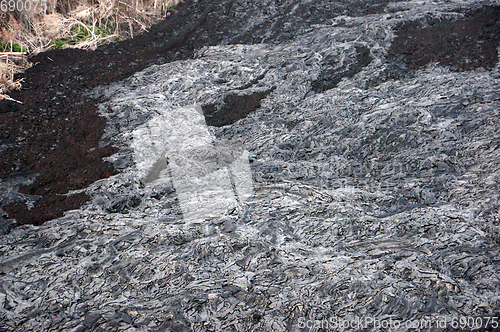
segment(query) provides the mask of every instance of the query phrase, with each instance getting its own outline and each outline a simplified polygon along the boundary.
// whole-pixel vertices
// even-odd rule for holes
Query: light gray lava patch
[[[238,201],[243,202],[252,195],[252,177],[248,159],[248,152],[241,147],[219,144],[215,143],[215,137],[206,125],[204,116],[200,106],[186,106],[175,109],[165,109],[161,115],[155,116],[145,124],[134,130],[132,146],[138,175],[151,185],[164,184],[166,180],[172,182],[176,192],[185,222],[202,222],[208,218],[215,218],[228,211],[235,209],[239,206]]]

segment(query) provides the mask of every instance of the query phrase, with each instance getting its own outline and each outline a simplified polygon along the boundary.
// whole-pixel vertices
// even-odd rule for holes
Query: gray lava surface
[[[39,226],[25,225],[6,230],[0,240],[0,331],[312,331],[335,330],[333,323],[370,319],[402,322],[393,331],[413,331],[416,323],[427,321],[429,331],[454,331],[453,319],[467,317],[483,318],[500,316],[500,111],[499,18],[498,1],[318,1],[308,0],[204,1],[187,1],[192,14],[181,8],[189,28],[170,38],[192,49],[175,61],[155,61],[127,78],[81,91],[84,97],[99,101],[98,112],[106,121],[99,147],[112,146],[115,153],[105,158],[116,172],[81,189],[71,190],[64,195],[87,195],[87,203]],[[201,219],[187,220],[175,172],[168,172],[186,155],[203,174],[234,174],[234,162],[248,159],[254,189],[251,194],[223,212]],[[0,184],[5,200],[31,200],[15,189],[21,183],[5,176]],[[205,141],[202,147],[184,148],[193,137],[181,126],[190,121]],[[344,330],[389,331],[371,324]],[[37,174],[26,173],[22,182],[29,186]],[[214,197],[199,202],[200,210],[220,198]],[[205,123],[197,120],[195,110],[203,112]],[[444,40],[458,49],[450,54]],[[231,177],[234,193],[241,193]],[[463,330],[480,327],[471,322]],[[461,49],[454,41],[466,41]],[[458,51],[468,58],[454,57]]]

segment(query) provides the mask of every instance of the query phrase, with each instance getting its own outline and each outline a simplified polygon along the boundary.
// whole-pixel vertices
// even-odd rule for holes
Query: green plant
[[[52,41],[52,46],[57,49],[61,49],[64,48],[65,44],[66,43],[62,40],[60,39],[56,39]]]
[[[95,27],[95,31],[94,32],[96,36],[98,36],[105,37],[112,34],[112,32],[107,28]]]
[[[12,52],[25,52],[26,50],[26,48],[15,42],[13,42],[12,45]],[[11,43],[9,42],[0,42],[0,50],[2,50],[4,52],[10,52],[11,50]]]
[[[90,40],[94,38],[99,39],[108,36],[112,34],[112,32],[109,27],[110,23],[108,22],[105,28],[96,26],[92,27],[88,25],[82,26],[84,25],[79,25],[71,29],[71,33],[70,37],[62,39],[63,41],[68,43],[72,45],[76,45],[80,42]],[[100,40],[96,40],[98,45],[101,43]]]
[[[77,26],[71,30],[71,34],[73,38],[84,40],[88,35],[89,37],[88,31],[87,33],[86,28],[80,25]]]

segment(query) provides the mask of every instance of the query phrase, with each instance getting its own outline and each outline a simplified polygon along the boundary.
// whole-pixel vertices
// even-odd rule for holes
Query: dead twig
[[[7,100],[15,102],[20,104],[24,104],[22,102],[12,98],[9,96],[4,94],[0,94],[0,100]]]

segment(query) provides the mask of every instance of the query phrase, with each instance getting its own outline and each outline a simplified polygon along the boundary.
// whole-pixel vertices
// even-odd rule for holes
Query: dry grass
[[[164,17],[168,11],[176,7],[181,0],[40,0],[37,10],[25,11],[0,11],[0,39],[1,43],[0,52],[0,100],[7,99],[5,94],[15,88],[20,88],[20,81],[14,81],[14,75],[31,65],[26,60],[25,54],[29,53],[34,54],[53,48],[78,48],[93,49],[103,43],[132,38],[136,35],[145,31]],[[34,4],[37,0],[20,0]],[[15,49],[25,52],[12,53]],[[43,2],[47,5],[42,7]]]
[[[83,47],[90,48],[95,47],[99,44],[118,36],[122,39],[133,38],[134,34],[144,31],[163,17],[170,8],[174,8],[181,0],[79,0],[75,1],[65,0],[39,0],[46,1],[47,10],[41,13],[40,6],[37,11],[24,12],[2,12],[0,19],[0,38],[4,41],[14,40],[21,44],[33,53],[38,53],[54,46],[53,41],[72,37],[72,29],[81,25],[86,31],[86,42],[70,44],[64,47]]]

